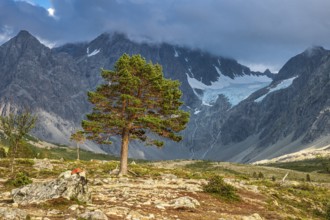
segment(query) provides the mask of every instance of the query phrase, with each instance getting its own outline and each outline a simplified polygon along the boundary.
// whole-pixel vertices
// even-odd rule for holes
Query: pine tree
[[[76,142],[77,152],[77,159],[79,162],[80,158],[80,149],[79,144],[83,144],[84,143],[86,139],[84,135],[83,131],[76,131],[75,133],[71,134],[70,140],[74,141]]]
[[[157,64],[147,63],[145,59],[138,55],[131,56],[124,54],[116,63],[113,71],[109,70],[102,70],[101,74],[106,83],[102,84],[93,92],[88,92],[89,101],[94,105],[93,112],[87,115],[87,120],[82,121],[82,126],[88,139],[94,140],[102,144],[111,144],[110,137],[115,136],[121,136],[122,139],[121,146],[120,175],[127,175],[127,169],[128,146],[131,139],[137,139],[149,145],[154,145],[160,147],[164,145],[163,141],[151,138],[149,134],[153,133],[159,136],[171,139],[178,142],[183,138],[176,133],[184,129],[189,119],[189,113],[179,109],[183,102],[179,101],[183,93],[179,90],[180,82],[164,78],[161,66]]]

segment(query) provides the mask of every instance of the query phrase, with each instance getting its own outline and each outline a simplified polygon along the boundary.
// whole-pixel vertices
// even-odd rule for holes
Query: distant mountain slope
[[[91,108],[86,97],[86,91],[95,89],[102,81],[100,74],[100,68],[112,69],[115,62],[123,53],[140,54],[148,60],[162,65],[165,77],[180,80],[183,93],[184,109],[191,112],[191,119],[186,130],[182,132],[184,140],[179,144],[168,141],[163,149],[144,147],[141,143],[132,142],[129,154],[133,157],[154,159],[198,158],[247,162],[280,155],[298,150],[312,144],[329,133],[330,129],[329,76],[329,51],[319,47],[311,48],[293,58],[275,75],[267,71],[263,73],[255,72],[231,59],[212,55],[203,51],[165,44],[154,45],[132,41],[122,34],[103,34],[90,42],[67,44],[57,48],[49,49],[26,31],[21,31],[18,35],[0,47],[0,113],[5,114],[12,110],[17,110],[26,107],[38,113],[40,118],[38,128],[35,132],[38,137],[54,142],[67,143],[70,133],[80,125],[80,121]],[[119,154],[119,138],[114,138],[114,147],[100,146],[90,143],[84,147],[97,151],[103,151]]]
[[[228,159],[246,162],[290,153],[314,144],[318,139],[326,137],[320,146],[324,146],[329,143],[330,125],[330,52],[320,47],[311,48],[289,60],[280,71],[271,84],[267,87],[256,92],[231,110],[228,118],[222,126],[223,129],[217,145],[220,146],[216,151],[211,151],[207,158],[214,159],[219,158],[214,155],[219,154],[226,146],[230,146],[231,153],[225,154]]]

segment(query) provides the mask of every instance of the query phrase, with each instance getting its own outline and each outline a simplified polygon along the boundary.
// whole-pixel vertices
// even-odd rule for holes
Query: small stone
[[[68,208],[73,211],[78,210],[76,209],[80,206],[76,205],[73,205]]]
[[[120,177],[118,180],[119,183],[128,183],[129,181],[129,179],[125,177]]]
[[[156,205],[155,207],[161,210],[165,210],[165,207],[161,205]]]
[[[242,220],[263,220],[263,218],[257,213],[255,213],[249,216],[246,216],[242,217]]]
[[[146,205],[151,205],[153,203],[149,200],[143,203],[141,204]]]
[[[163,180],[177,180],[178,178],[176,175],[172,174],[162,174],[161,177]]]
[[[108,220],[108,217],[100,210],[96,210],[91,212],[86,212],[78,216],[81,218],[87,219],[90,220]]]
[[[58,178],[60,178],[67,179],[71,177],[71,171],[66,171],[62,173],[61,173]]]
[[[16,208],[8,208],[0,207],[0,219],[12,220],[21,219],[26,219],[27,215],[28,214],[24,211]]]
[[[54,216],[60,215],[63,213],[59,210],[53,209],[49,211],[48,210],[47,215]]]
[[[12,207],[17,208],[18,208],[18,204],[16,203],[14,203],[13,202]]]
[[[193,198],[188,196],[184,196],[176,199],[171,200],[170,205],[176,209],[180,209],[185,208],[195,209],[197,207],[195,206],[200,206],[200,204],[197,200]]]
[[[112,215],[121,216],[121,217],[128,214],[129,212],[129,208],[123,207],[112,207],[108,209],[106,213],[108,215]]]
[[[94,179],[93,184],[94,185],[103,185],[102,181],[99,179]]]
[[[11,193],[9,192],[6,192],[2,193],[0,197],[3,198],[10,198],[11,197]]]
[[[132,209],[126,217],[127,220],[136,220],[145,219],[145,216],[144,216],[138,212],[133,210]]]

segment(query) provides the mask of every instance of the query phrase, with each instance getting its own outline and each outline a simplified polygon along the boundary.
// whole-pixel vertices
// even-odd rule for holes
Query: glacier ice
[[[287,88],[292,84],[293,80],[297,78],[297,76],[284,80],[277,85],[273,88],[267,88],[269,89],[267,93],[260,97],[255,100],[255,102],[261,102],[268,94],[278,90]]]
[[[190,69],[189,71],[192,77],[186,72],[188,82],[190,86],[201,100],[203,105],[211,106],[217,99],[220,94],[222,94],[227,97],[229,101],[233,106],[236,105],[247,97],[254,92],[259,89],[269,85],[271,83],[272,79],[266,76],[249,75],[237,76],[233,79],[227,76],[223,75],[218,67],[215,64],[214,67],[219,75],[217,81],[211,82],[211,85],[206,85],[202,82],[194,78]],[[203,91],[202,95],[198,93],[193,89],[198,89]]]

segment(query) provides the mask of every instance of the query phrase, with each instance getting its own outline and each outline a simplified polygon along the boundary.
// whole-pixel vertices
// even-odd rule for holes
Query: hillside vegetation
[[[330,195],[330,175],[323,172],[317,164],[322,164],[321,162],[301,161],[297,164],[278,164],[278,166],[292,169],[277,168],[275,164],[267,166],[262,166],[224,162],[198,161],[161,161],[157,162],[139,161],[131,161],[129,165],[129,176],[119,177],[113,173],[120,163],[115,157],[82,151],[80,161],[76,161],[76,152],[74,148],[63,147],[39,148],[31,144],[39,141],[28,138],[25,143],[37,159],[20,158],[16,160],[16,168],[19,172],[14,183],[10,180],[9,159],[4,158],[0,159],[0,208],[11,208],[25,211],[30,219],[39,219],[44,216],[50,219],[84,219],[78,216],[87,211],[100,210],[110,219],[179,219],[183,220],[198,219],[289,219],[329,219],[330,213],[329,201]],[[12,202],[10,191],[19,185],[48,181],[56,178],[61,173],[67,170],[72,170],[78,167],[86,171],[92,195],[92,204],[87,204],[74,200],[56,199],[44,203],[27,205],[18,205]],[[195,202],[193,206],[177,208],[174,201],[181,198],[189,198]],[[285,181],[281,179],[287,174]],[[5,146],[5,140],[0,143]],[[39,164],[48,165],[44,167]]]

